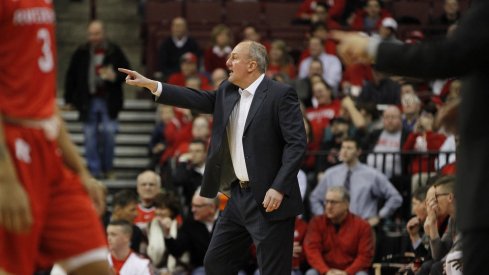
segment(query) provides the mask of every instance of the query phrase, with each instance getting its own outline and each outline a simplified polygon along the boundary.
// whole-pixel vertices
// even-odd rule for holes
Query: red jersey
[[[138,204],[137,206],[138,216],[135,218],[134,223],[140,227],[146,228],[147,224],[148,223],[154,218],[155,212],[155,207],[147,208],[142,207],[141,204]]]
[[[41,119],[51,117],[54,111],[56,90],[56,65],[55,34],[54,30],[55,16],[51,0],[7,0],[0,3],[0,60],[0,112],[10,117],[21,118]]]

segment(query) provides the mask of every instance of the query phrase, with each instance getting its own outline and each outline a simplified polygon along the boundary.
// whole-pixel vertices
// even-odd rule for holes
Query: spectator
[[[404,151],[419,153],[411,157],[410,164],[410,170],[412,174],[412,185],[411,190],[415,190],[419,186],[425,185],[427,179],[435,174],[435,168],[434,164],[437,156],[432,153],[434,151],[438,151],[446,138],[444,135],[433,131],[433,127],[434,119],[432,113],[422,113],[415,126],[414,132],[410,133],[406,141],[403,146]]]
[[[210,122],[207,116],[203,115],[199,115],[194,118],[192,122],[191,136],[186,140],[182,140],[179,145],[175,152],[174,157],[180,162],[184,162],[188,160],[189,156],[188,152],[190,143],[194,140],[202,140],[206,146],[209,140],[211,132],[211,127]],[[192,192],[190,196],[194,193]]]
[[[309,75],[309,71],[310,65],[313,59],[318,59],[322,61],[323,67],[323,79],[332,87],[335,94],[338,88],[339,83],[342,77],[342,68],[341,63],[337,57],[324,52],[324,47],[323,42],[320,38],[316,37],[311,37],[309,40],[309,48],[311,56],[305,59],[300,63],[299,67],[299,71],[298,78],[304,78]]]
[[[125,220],[112,220],[107,228],[108,244],[110,253],[108,256],[108,261],[115,274],[126,275],[132,275],[136,274],[145,275],[149,275],[153,274],[149,260],[141,258],[134,252],[130,250],[131,236],[133,233],[131,223]]]
[[[264,41],[262,40],[262,36],[255,26],[250,25],[243,27],[242,34],[242,41],[252,41],[260,43],[264,45],[268,53],[270,50],[270,44],[268,41]]]
[[[305,275],[333,274],[344,274],[367,275],[374,253],[374,243],[373,232],[368,223],[358,216],[349,212],[350,197],[348,192],[343,186],[329,187],[324,199],[325,211],[324,215],[316,216],[311,219],[305,238],[304,248],[307,259],[312,268]]]
[[[417,121],[418,120],[421,108],[421,102],[418,96],[414,92],[404,93],[401,90],[402,117],[402,127],[405,132],[412,132]],[[409,86],[412,87],[412,84],[409,84],[401,86],[403,87]]]
[[[171,36],[165,39],[162,43],[159,50],[160,69],[163,74],[165,80],[173,73],[180,71],[180,60],[181,56],[188,52],[192,53],[196,57],[196,63],[198,63],[198,57],[201,56],[201,51],[198,44],[195,39],[189,36],[187,27],[187,23],[185,19],[181,17],[177,17],[172,20],[171,27]]]
[[[339,153],[343,140],[349,137],[350,131],[350,124],[345,118],[341,117],[336,117],[331,120],[330,126],[325,129],[324,134],[320,146],[320,151],[328,153],[325,155],[319,155],[316,162],[316,170],[318,173],[318,178],[321,178],[325,170],[339,163]]]
[[[71,58],[66,76],[65,87],[65,103],[78,109],[80,119],[83,123],[85,153],[88,167],[92,175],[98,178],[114,178],[113,170],[113,163],[115,147],[115,137],[118,127],[117,117],[123,106],[123,95],[122,84],[125,78],[123,74],[116,72],[114,68],[129,65],[126,57],[119,46],[107,40],[105,27],[101,21],[95,20],[88,25],[88,42],[78,47]],[[102,132],[99,134],[99,124],[102,124]]]
[[[140,173],[137,177],[137,192],[139,196],[140,203],[137,206],[137,214],[132,221],[140,228],[144,231],[146,231],[148,223],[153,219],[155,211],[154,204],[153,206],[154,199],[161,191],[161,180],[160,176],[153,171],[147,170]]]
[[[111,221],[118,220],[123,220],[129,222],[132,226],[131,243],[130,247],[134,252],[144,254],[146,253],[146,247],[147,241],[145,236],[143,232],[137,225],[133,224],[133,220],[135,219],[138,214],[137,207],[138,203],[137,199],[137,195],[131,191],[126,189],[127,190],[122,190],[116,193],[114,196],[112,204],[113,208],[111,219]]]
[[[371,226],[376,226],[380,220],[389,217],[402,203],[402,198],[400,194],[384,175],[373,168],[359,162],[358,158],[361,151],[357,141],[353,139],[344,139],[340,152],[340,157],[343,163],[330,168],[326,171],[324,176],[310,195],[311,210],[314,215],[322,215],[324,212],[324,197],[328,188],[335,186],[344,186],[350,192],[352,200],[350,206],[350,211],[368,221]],[[378,211],[378,204],[381,199],[386,201],[382,208]]]
[[[368,33],[372,33],[378,31],[380,25],[383,19],[390,16],[389,12],[382,8],[380,0],[367,0],[364,8],[355,12],[354,17],[352,23],[352,28],[355,30],[362,31]]]
[[[180,72],[175,72],[170,75],[168,79],[168,83],[173,85],[182,86],[186,86],[186,80],[191,77],[194,76],[198,77],[201,81],[201,87],[208,87],[209,83],[207,77],[203,74],[199,73],[198,68],[198,58],[194,53],[188,52],[181,56],[180,61]]]
[[[406,140],[409,133],[403,129],[401,119],[401,113],[397,106],[390,106],[383,112],[383,129],[375,130],[366,137],[363,147],[367,152],[373,152],[373,154],[369,154],[367,158],[367,164],[383,173],[389,178],[397,175],[401,175],[403,171],[401,164],[401,155],[402,146]]]
[[[218,89],[219,85],[226,79],[227,79],[228,75],[227,71],[224,69],[218,68],[214,70],[211,75],[211,84],[212,88],[214,91]]]
[[[153,266],[157,268],[162,272],[166,271],[172,274],[178,274],[186,266],[183,257],[177,258],[170,256],[165,245],[161,222],[166,218],[170,218],[172,222],[171,223],[169,235],[174,238],[176,238],[178,229],[181,224],[179,217],[181,209],[178,198],[168,193],[166,194],[160,193],[154,198],[155,211],[155,215],[148,227],[148,244],[147,253],[152,262]],[[164,272],[162,275],[166,275]]]
[[[213,28],[211,34],[212,46],[204,52],[204,63],[205,71],[208,73],[214,72],[213,71],[218,68],[227,69],[226,65],[226,61],[228,57],[232,50],[233,39],[231,29],[227,26],[223,24],[219,24]]]
[[[197,275],[204,274],[203,262],[205,254],[209,245],[216,220],[218,216],[219,203],[219,199],[211,199],[200,196],[200,188],[196,190],[192,199],[192,212],[193,218],[189,218],[184,221],[181,227],[178,231],[176,239],[170,235],[170,231],[172,222],[171,218],[164,218],[161,223],[165,240],[165,244],[169,253],[173,256],[178,258],[187,250],[190,254],[190,270],[192,275]]]
[[[337,21],[330,17],[328,6],[324,3],[317,3],[314,8],[310,18],[309,21],[310,24],[322,23],[326,25],[328,29],[339,29],[342,27],[341,26],[338,21]]]
[[[458,0],[444,0],[443,11],[443,12],[438,18],[434,19],[432,23],[434,24],[447,26],[447,27],[454,24],[458,22],[458,21],[461,17]]]
[[[391,105],[400,105],[400,88],[399,84],[391,79],[384,73],[377,70],[373,69],[373,77],[372,81],[367,81],[362,88],[362,90],[357,100],[359,102],[371,102],[376,104]]]
[[[369,82],[373,81],[373,74],[371,65],[359,63],[349,64],[345,65],[345,70],[343,74],[343,78],[341,84],[341,88],[343,92],[343,95],[352,97],[354,99],[358,98],[361,92],[362,88],[367,81]]]
[[[321,81],[323,73],[323,64],[321,60],[317,58],[311,60],[309,66],[308,73],[306,77],[302,77],[294,81],[294,85],[297,93],[300,100],[304,105],[305,107],[309,107],[313,106],[312,101],[313,94],[312,89],[313,83],[317,81]]]
[[[336,42],[328,37],[328,29],[326,24],[322,22],[318,22],[316,23],[311,24],[310,28],[309,37],[317,37],[324,41],[324,50],[327,54],[336,55]],[[309,48],[305,48],[302,52],[299,60],[301,61],[310,56],[310,52]]]
[[[317,150],[323,137],[323,133],[325,129],[329,124],[334,117],[339,115],[341,107],[341,103],[339,100],[333,99],[333,95],[331,87],[323,81],[318,81],[312,85],[313,97],[313,107],[306,108],[306,115],[311,124],[312,128],[313,136],[313,149]]]
[[[308,0],[304,0],[296,13],[296,17],[307,22],[318,21],[322,19],[323,23],[326,19],[317,16],[318,8],[323,9],[327,15],[327,19],[333,21],[337,24],[342,21],[345,10],[347,0],[332,0],[324,1]]]
[[[269,63],[266,75],[270,77],[278,73],[283,73],[287,75],[291,79],[295,79],[296,75],[296,69],[291,56],[289,55],[287,45],[283,40],[274,40],[271,44],[269,55]]]
[[[413,252],[416,258],[422,258],[426,259],[428,255],[429,251],[429,239],[424,233],[423,225],[425,221],[427,216],[426,201],[426,195],[428,188],[424,187],[421,187],[416,190],[413,193],[411,202],[412,206],[412,212],[416,215],[409,220],[406,225],[406,231],[409,237],[410,243],[408,250]]]
[[[459,257],[461,257],[461,233],[456,229],[455,204],[455,199],[453,191],[455,180],[454,176],[447,176],[439,179],[435,183],[428,191],[427,196],[427,211],[428,215],[424,224],[424,229],[430,240],[430,245],[432,257],[434,261],[440,261],[440,263],[432,265],[431,272],[430,274],[442,274],[443,265],[451,266],[452,263],[445,263],[448,254],[458,251]],[[438,217],[441,215],[449,215],[450,217],[448,224],[447,231],[440,237],[437,225]]]
[[[207,142],[200,139],[194,139],[189,145],[187,157],[185,160],[178,163],[175,170],[174,184],[181,189],[184,197],[185,205],[188,209],[191,209],[191,201],[196,189],[202,184],[203,174],[205,169],[205,165],[207,149]]]
[[[396,36],[398,25],[396,21],[391,17],[385,17],[384,19],[383,17],[381,24],[380,23],[378,34],[382,41],[394,43],[403,43]]]

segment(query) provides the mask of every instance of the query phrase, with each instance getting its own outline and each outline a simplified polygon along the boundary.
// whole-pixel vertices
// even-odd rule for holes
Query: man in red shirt
[[[325,197],[325,214],[323,215],[314,217],[310,222],[304,241],[304,247],[306,258],[313,269],[308,270],[306,275],[315,275],[319,274],[336,275],[366,275],[372,260],[374,251],[373,233],[369,224],[361,218],[349,212],[349,203],[350,199],[348,191],[342,186],[329,187]]]
[[[0,273],[22,274],[33,274],[37,264],[42,263],[47,265],[56,262],[70,274],[108,274],[109,270],[106,260],[107,250],[103,229],[92,203],[87,195],[87,190],[97,204],[104,199],[102,190],[90,180],[90,176],[57,113],[55,105],[56,85],[55,16],[51,1],[45,0],[0,1],[0,31],[3,35],[0,39],[0,110]]]

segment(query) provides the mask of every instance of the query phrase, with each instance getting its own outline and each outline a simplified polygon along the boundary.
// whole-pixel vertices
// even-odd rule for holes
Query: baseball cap
[[[180,59],[180,60],[181,63],[185,62],[189,62],[196,63],[197,61],[197,56],[194,54],[190,52],[186,52],[188,53],[183,54]]]
[[[396,21],[392,18],[391,17],[387,17],[382,20],[382,26],[388,28],[392,28],[393,30],[397,30],[398,25]]]

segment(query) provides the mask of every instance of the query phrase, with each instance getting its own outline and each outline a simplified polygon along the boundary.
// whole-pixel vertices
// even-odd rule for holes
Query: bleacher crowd
[[[304,122],[308,136],[308,151],[298,176],[306,213],[296,218],[293,255],[293,274],[367,274],[373,271],[375,261],[384,273],[411,274],[460,274],[460,236],[455,227],[455,198],[453,192],[457,138],[436,123],[437,113],[459,100],[461,82],[457,79],[442,79],[431,81],[389,75],[375,69],[375,65],[355,64],[345,65],[336,54],[336,45],[327,32],[336,29],[357,30],[391,43],[415,43],[451,34],[469,1],[400,0],[382,1],[377,0],[277,1],[177,1],[148,0],[141,3],[143,20],[142,31],[145,46],[142,60],[146,66],[146,73],[169,84],[189,87],[198,90],[215,90],[227,76],[226,61],[234,45],[243,40],[257,41],[267,46],[270,62],[265,76],[294,86],[301,102]],[[204,274],[203,259],[217,218],[226,205],[227,197],[221,194],[215,199],[202,198],[198,193],[204,170],[208,143],[211,135],[212,117],[190,110],[161,105],[157,109],[157,122],[148,147],[151,166],[137,177],[137,195],[128,190],[122,190],[113,195],[110,210],[102,209],[100,213],[106,227],[110,252],[109,261],[119,274],[137,274],[124,272],[124,265],[135,252],[134,267],[162,274]],[[241,274],[258,274],[254,247],[250,247],[243,262]]]

